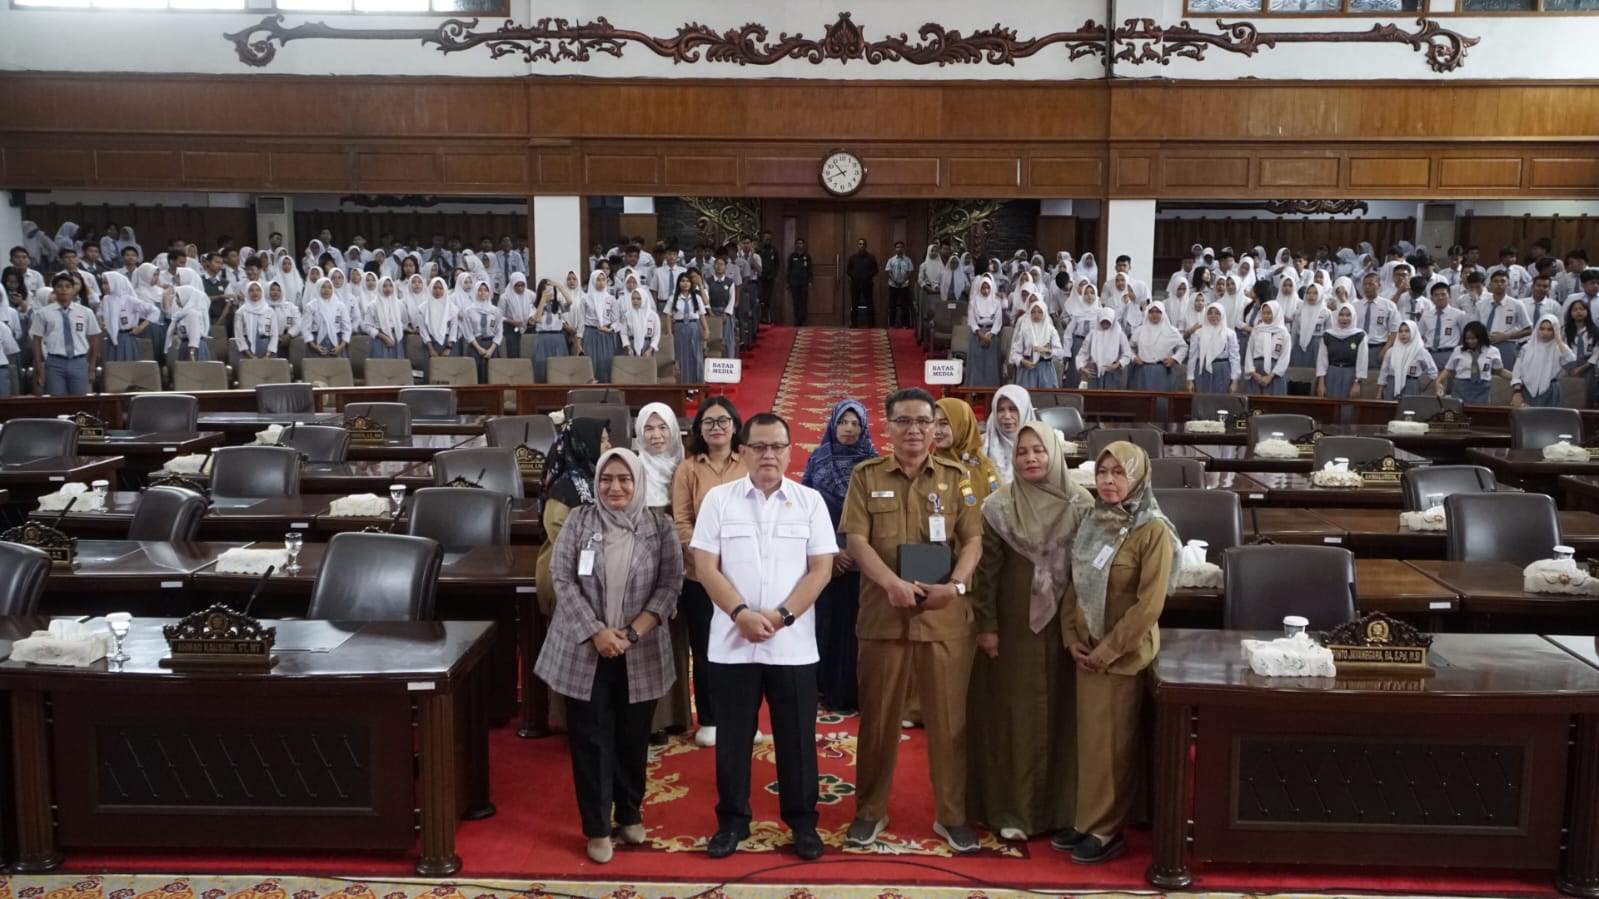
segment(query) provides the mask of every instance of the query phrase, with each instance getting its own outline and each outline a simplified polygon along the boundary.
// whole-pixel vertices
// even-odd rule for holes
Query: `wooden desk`
[[[1410,565],[1461,596],[1463,610],[1472,617],[1474,626],[1480,629],[1508,629],[1510,625],[1502,619],[1489,622],[1489,616],[1513,616],[1531,620],[1540,626],[1599,631],[1599,598],[1559,594],[1529,593],[1525,591],[1522,567],[1510,563],[1412,560]],[[1557,623],[1546,621],[1552,615],[1565,619]]]
[[[201,430],[223,431],[229,444],[252,442],[257,433],[274,424],[286,426],[296,424],[342,426],[344,417],[340,412],[269,413],[234,411],[202,411],[198,417],[198,425]]]
[[[1566,475],[1599,475],[1599,460],[1587,462],[1548,462],[1543,460],[1541,449],[1515,449],[1499,447],[1467,449],[1466,461],[1471,464],[1483,465],[1491,469],[1499,481],[1531,491],[1542,492],[1554,497],[1558,495],[1560,477]]]
[[[78,456],[73,456],[30,459],[16,462],[0,463],[0,487],[8,490],[10,500],[29,510],[34,506],[39,496],[57,491],[64,484],[70,482],[89,484],[98,479],[105,479],[115,484],[118,472],[125,466],[123,456]]]
[[[1445,531],[1413,531],[1400,529],[1398,510],[1367,509],[1326,509],[1304,510],[1305,515],[1319,518],[1343,529],[1346,534],[1345,544],[1359,555],[1411,559],[1442,559],[1446,553],[1447,541]],[[1559,511],[1558,516],[1562,543],[1573,546],[1581,556],[1599,555],[1599,515],[1581,511]]]
[[[603,387],[623,392],[629,407],[636,410],[652,402],[665,403],[681,421],[685,416],[686,398],[691,391],[702,396],[708,395],[709,386],[702,384],[657,383],[644,385],[624,384],[575,385],[544,384],[511,386],[506,389],[515,393],[515,415],[543,413],[564,409],[567,404],[567,395],[570,390],[585,387]]]
[[[1400,560],[1357,558],[1355,562],[1355,587],[1357,608],[1362,612],[1381,611],[1396,615],[1433,615],[1457,610],[1459,606],[1457,593]],[[1167,609],[1195,615],[1194,620],[1219,628],[1223,621],[1223,592],[1218,590],[1179,589],[1168,600]]]
[[[181,433],[135,432],[124,430],[108,431],[106,440],[79,439],[78,454],[85,456],[121,455],[125,461],[124,478],[128,479],[128,487],[138,487],[149,474],[163,467],[167,459],[175,455],[203,454],[223,444],[225,435],[219,431],[205,431]]]
[[[246,545],[242,542],[174,543],[113,539],[109,540],[79,540],[75,569],[52,569],[48,579],[43,610],[51,614],[76,614],[130,611],[158,615],[182,615],[199,608],[188,591],[192,573],[213,564],[226,549]]]
[[[1326,436],[1362,436],[1389,439],[1399,449],[1423,456],[1437,463],[1461,463],[1464,459],[1466,450],[1472,447],[1509,447],[1511,441],[1508,429],[1475,427],[1459,430],[1430,429],[1425,435],[1401,435],[1390,433],[1386,424],[1365,424],[1361,425],[1330,425],[1322,428]]]
[[[1599,670],[1537,635],[1438,634],[1432,648],[1436,674],[1430,678],[1348,673],[1337,678],[1267,678],[1254,675],[1241,655],[1241,631],[1164,631],[1162,649],[1149,677],[1157,714],[1153,746],[1153,856],[1147,879],[1164,890],[1191,886],[1187,849],[1198,860],[1263,864],[1388,865],[1551,870],[1563,892],[1589,896],[1599,889],[1599,827],[1599,780],[1590,775],[1599,765]]]
[[[1599,512],[1599,476],[1589,475],[1560,475],[1557,480],[1557,488],[1559,492],[1559,504],[1561,508],[1595,512]]]
[[[399,461],[414,462],[430,461],[437,452],[448,449],[482,447],[487,445],[482,435],[442,434],[414,434],[410,437],[390,440],[380,445],[351,443],[348,452],[348,459],[355,461]]]
[[[394,533],[406,533],[409,527],[414,497],[408,494],[400,511],[397,523],[393,517],[347,517],[324,514],[317,516],[313,524],[313,530],[320,541],[336,533],[365,530],[371,526],[388,530],[392,527]],[[538,545],[544,543],[544,536],[537,498],[513,498],[511,504],[511,534],[513,543]],[[378,494],[386,495],[386,489]]]
[[[1294,545],[1327,545],[1342,546],[1346,534],[1342,528],[1300,509],[1252,507],[1243,511],[1242,522],[1246,542],[1258,542],[1262,537],[1274,543]]]
[[[386,497],[390,485],[418,463],[398,460],[352,461],[341,463],[308,463],[301,465],[300,488],[304,494],[331,494],[339,496],[362,493],[373,493]]]
[[[1292,459],[1264,457],[1255,454],[1253,447],[1209,443],[1194,445],[1190,448],[1202,452],[1207,458],[1207,469],[1225,471],[1310,474],[1315,467],[1313,457],[1308,455]],[[1428,463],[1427,458],[1396,448],[1395,458],[1402,469]]]
[[[1375,507],[1399,510],[1403,504],[1403,495],[1398,485],[1351,488],[1317,487],[1308,474],[1271,472],[1247,472],[1242,475],[1260,486],[1260,490],[1241,491],[1241,500],[1247,505],[1305,508]]]
[[[63,862],[63,847],[183,850],[229,848],[409,850],[416,844],[420,810],[420,876],[447,876],[461,869],[454,847],[455,822],[465,813],[489,815],[486,732],[472,711],[477,671],[490,646],[489,624],[482,622],[279,622],[278,665],[269,672],[173,672],[157,664],[168,652],[159,628],[171,619],[136,619],[125,646],[133,660],[120,664],[103,661],[81,670],[0,662],[0,689],[10,693],[16,788],[18,856],[12,870],[37,874]],[[1,646],[48,625],[45,618],[0,619]],[[326,652],[290,649],[296,634],[314,632],[349,637]]]
[[[412,418],[412,433],[417,434],[432,435],[443,434],[480,435],[484,433],[484,422],[495,416],[482,414],[462,414],[447,418]]]
[[[435,486],[433,465],[430,461],[416,463],[395,478],[395,482],[406,486],[410,491]],[[540,480],[524,475],[523,480],[524,497],[537,497],[542,487]]]

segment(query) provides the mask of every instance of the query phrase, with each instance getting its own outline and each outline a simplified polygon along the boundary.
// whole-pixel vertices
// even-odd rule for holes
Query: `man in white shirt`
[[[1530,291],[1531,276],[1527,269],[1516,262],[1517,252],[1515,246],[1504,246],[1500,252],[1500,263],[1487,269],[1490,280],[1496,272],[1504,272],[1508,279],[1508,295],[1515,298],[1526,297]]]
[[[1110,305],[1117,274],[1125,275],[1127,288],[1131,291],[1140,309],[1150,301],[1150,291],[1148,285],[1141,280],[1133,278],[1131,271],[1131,257],[1125,254],[1117,256],[1114,265],[1114,270],[1100,288],[1101,304]],[[1120,307],[1119,296],[1115,306]]]
[[[1437,366],[1442,369],[1455,348],[1460,345],[1464,326],[1470,320],[1468,316],[1450,303],[1450,287],[1442,281],[1435,281],[1428,285],[1429,297],[1433,306],[1421,314],[1418,325]]]
[[[1563,309],[1569,309],[1572,303],[1580,299],[1586,302],[1591,311],[1599,301],[1599,269],[1590,268],[1582,271],[1578,277],[1577,288],[1565,297],[1563,301]]]
[[[1375,273],[1367,273],[1362,279],[1361,296],[1354,301],[1355,324],[1365,332],[1368,350],[1368,365],[1373,372],[1379,368],[1382,356],[1392,341],[1400,319],[1398,307],[1390,300],[1381,296],[1379,290],[1379,276]]]
[[[77,282],[70,274],[62,273],[53,277],[53,302],[35,312],[32,323],[33,358],[44,362],[35,366],[37,386],[40,392],[52,395],[87,395],[90,389],[89,373],[95,368],[99,347],[100,328],[95,316],[88,308],[76,302]]]
[[[687,273],[688,269],[678,262],[678,251],[674,248],[670,248],[665,251],[662,264],[655,268],[652,283],[654,295],[658,302],[668,302],[677,295],[677,280],[680,275]]]
[[[911,285],[917,270],[917,265],[905,252],[905,244],[901,241],[894,244],[894,255],[885,263],[884,270],[887,275],[891,307],[891,327],[910,327],[912,323],[913,310],[911,298]]]
[[[690,546],[701,582],[721,614],[712,616],[709,638],[710,682],[717,699],[718,735],[716,750],[718,831],[707,844],[710,858],[730,856],[750,834],[750,760],[762,698],[769,707],[777,762],[781,816],[793,832],[796,852],[807,861],[821,856],[823,846],[815,830],[818,787],[815,735],[818,651],[811,607],[829,580],[838,542],[821,494],[784,476],[791,457],[791,439],[786,422],[774,413],[760,413],[745,423],[741,446],[752,470],[747,476],[712,489],[702,503]]]
[[[1528,317],[1525,307],[1520,301],[1508,295],[1509,278],[1506,272],[1502,269],[1491,271],[1489,279],[1489,296],[1479,303],[1477,317],[1489,331],[1491,344],[1499,350],[1507,370],[1513,370],[1521,338],[1531,334],[1532,324]]]

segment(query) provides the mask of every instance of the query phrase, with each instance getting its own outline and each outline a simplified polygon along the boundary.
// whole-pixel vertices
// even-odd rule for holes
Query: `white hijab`
[[[627,340],[635,354],[641,355],[649,348],[654,329],[659,327],[659,317],[655,306],[650,296],[641,288],[634,288],[624,300],[621,308],[620,319],[625,323]],[[649,459],[645,455],[646,468],[649,468]],[[638,428],[643,428],[641,420]],[[633,305],[636,299],[638,308]]]
[[[449,332],[449,327],[457,312],[455,304],[448,290],[448,286],[442,277],[434,277],[427,287],[423,318],[427,326],[429,339],[444,340]],[[435,285],[445,288],[445,296],[436,298],[433,294]]]
[[[1300,349],[1308,349],[1313,342],[1316,325],[1322,323],[1327,319],[1329,312],[1322,295],[1325,291],[1318,285],[1313,283],[1306,286],[1306,295],[1298,309],[1295,325],[1295,340]]]
[[[1117,362],[1121,355],[1125,334],[1116,323],[1116,312],[1108,307],[1100,305],[1096,307],[1095,322],[1086,339],[1084,346],[1087,350],[1090,364],[1098,371],[1102,373],[1105,366]],[[1100,327],[1105,323],[1109,323],[1110,327]]]
[[[665,403],[648,403],[637,413],[634,430],[634,449],[643,462],[645,475],[646,506],[659,507],[671,504],[671,483],[677,466],[683,461],[685,454],[683,443],[679,435],[679,422],[674,412]],[[643,434],[650,417],[659,415],[671,433],[666,451],[659,454],[652,454],[647,450]],[[652,305],[645,296],[645,305],[653,313]]]
[[[1050,319],[1047,307],[1043,300],[1035,297],[1028,305],[1026,312],[1014,329],[1012,341],[1023,341],[1022,345],[1029,353],[1032,346],[1050,346],[1056,342],[1059,335]],[[1032,321],[1032,313],[1035,308],[1041,312],[1040,322]]]
[[[1169,317],[1165,313],[1164,303],[1157,301],[1150,303],[1144,311],[1143,319],[1133,333],[1132,342],[1145,361],[1160,361],[1169,356],[1174,348],[1181,345],[1183,341],[1181,334],[1171,323]],[[1156,311],[1161,312],[1161,321],[1157,324],[1150,320],[1151,313]],[[1158,354],[1152,356],[1145,354]]]
[[[169,353],[179,345],[180,332],[184,333],[191,346],[200,344],[209,333],[209,298],[200,288],[184,285],[176,288],[176,302],[170,314],[170,321],[165,348]]]
[[[1273,360],[1278,356],[1274,351],[1280,345],[1286,345],[1288,331],[1283,322],[1282,304],[1274,299],[1264,304],[1263,309],[1271,311],[1272,321],[1269,325],[1264,320],[1264,314],[1258,319],[1251,332],[1248,353],[1248,360],[1259,358]]]
[[[969,307],[978,320],[992,320],[1000,315],[1002,305],[995,280],[991,275],[985,273],[977,278],[972,287],[969,299]],[[985,286],[989,289],[985,297],[983,292]]]
[[[377,288],[373,293],[367,314],[378,330],[397,341],[403,338],[405,316],[403,306],[403,301],[392,278],[385,276],[379,280]],[[391,292],[385,296],[384,287],[389,287]]]
[[[1099,285],[1099,270],[1093,252],[1084,252],[1078,259],[1075,271],[1075,280],[1079,281],[1086,280],[1095,285]]]
[[[1396,395],[1403,390],[1411,367],[1427,350],[1420,328],[1408,320],[1402,320],[1395,332],[1395,340],[1386,356],[1395,381],[1394,387]],[[1400,332],[1408,332],[1412,337],[1407,344],[1399,338]]]
[[[1330,335],[1336,339],[1344,339],[1356,334],[1364,334],[1360,326],[1353,307],[1350,303],[1344,302],[1332,314],[1324,333]],[[1339,325],[1338,320],[1345,309],[1349,310],[1351,323],[1346,327]]]
[[[1542,316],[1534,327],[1533,337],[1521,349],[1515,364],[1515,371],[1529,396],[1544,393],[1559,376],[1562,366],[1562,357],[1570,351],[1562,339],[1560,321],[1553,313]],[[1540,326],[1547,321],[1554,328],[1554,337],[1546,342],[1538,333]]]
[[[1014,384],[1001,386],[995,393],[985,425],[984,454],[993,462],[1003,483],[1010,483],[1013,478],[1014,452],[1015,439],[1020,435],[1021,426],[1037,418],[1029,393],[1025,388]],[[1018,409],[1018,428],[1015,434],[1007,435],[1002,432],[998,420],[998,410],[1001,399],[1007,399]]]
[[[1200,360],[1206,373],[1211,373],[1213,361],[1227,351],[1227,336],[1231,331],[1228,325],[1226,311],[1219,302],[1211,302],[1206,306],[1199,331],[1195,335]],[[1220,324],[1213,325],[1208,321],[1212,309],[1217,311],[1221,319]]]

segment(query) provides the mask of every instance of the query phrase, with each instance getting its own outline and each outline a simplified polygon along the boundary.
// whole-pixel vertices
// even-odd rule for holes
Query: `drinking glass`
[[[301,570],[298,560],[303,544],[303,535],[295,530],[284,534],[284,545],[288,555],[288,559],[284,573],[295,574]]]
[[[131,657],[124,651],[124,641],[131,629],[132,614],[125,612],[113,612],[106,615],[107,626],[114,640],[114,650],[112,655],[108,657],[109,661],[120,663],[128,661]]]
[[[93,492],[100,502],[103,508],[108,497],[109,489],[109,481],[102,479],[92,481],[91,486]]]
[[[392,511],[398,512],[403,504],[406,495],[407,489],[406,485],[400,484],[392,484],[389,489],[389,496],[392,506]]]
[[[1306,633],[1308,628],[1308,619],[1302,616],[1291,615],[1283,617],[1283,629],[1285,637],[1292,637],[1297,635]]]

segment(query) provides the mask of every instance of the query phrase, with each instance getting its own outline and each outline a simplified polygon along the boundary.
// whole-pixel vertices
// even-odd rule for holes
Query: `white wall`
[[[1065,46],[1054,45],[1010,65],[990,63],[932,65],[892,62],[786,59],[767,67],[706,60],[678,63],[627,41],[620,59],[595,51],[586,62],[524,61],[514,53],[493,60],[486,45],[447,54],[418,40],[307,39],[276,46],[276,58],[263,69],[244,65],[224,35],[261,23],[267,11],[215,13],[191,12],[18,9],[0,2],[0,69],[51,71],[163,72],[524,77],[528,75],[732,79],[773,78],[965,80],[1062,80],[1104,77],[1104,60],[1094,53],[1074,61]],[[1458,69],[1441,75],[1428,68],[1426,55],[1403,44],[1283,44],[1248,56],[1210,47],[1201,61],[1172,56],[1168,64],[1117,62],[1114,74],[1122,78],[1354,80],[1376,78],[1435,79],[1599,79],[1599,55],[1582,51],[1599,37],[1599,15],[1440,16],[1455,0],[1428,0],[1430,15],[1444,27],[1479,40]],[[847,5],[830,0],[792,0],[782,4],[707,0],[694,4],[641,3],[636,0],[574,0],[558,5],[538,0],[510,0],[511,21],[524,26],[551,14],[582,24],[604,17],[616,28],[669,38],[688,22],[699,22],[719,33],[756,21],[767,28],[766,44],[785,32],[819,40]],[[925,22],[969,34],[1003,23],[1023,40],[1107,20],[1107,3],[1090,0],[1017,0],[999,9],[957,0],[924,0],[916,4],[878,0],[859,4],[851,19],[867,43],[902,34],[914,45]],[[1410,33],[1418,30],[1414,13],[1386,17],[1219,17],[1228,22],[1251,21],[1262,32],[1368,31],[1374,24],[1390,22]],[[321,22],[340,29],[438,29],[446,17],[287,12],[284,27]],[[1165,28],[1184,22],[1207,33],[1219,33],[1214,16],[1184,16],[1183,0],[1116,0],[1116,21],[1148,19]],[[1160,51],[1161,42],[1137,42],[1131,49]],[[480,20],[478,32],[495,29],[505,20]],[[62,50],[62,34],[71,34],[70,53]]]
[[[8,254],[11,247],[23,245],[22,218],[22,209],[12,205],[12,193],[0,190],[0,253]],[[3,265],[10,266],[9,255],[1,256],[5,261]]]

